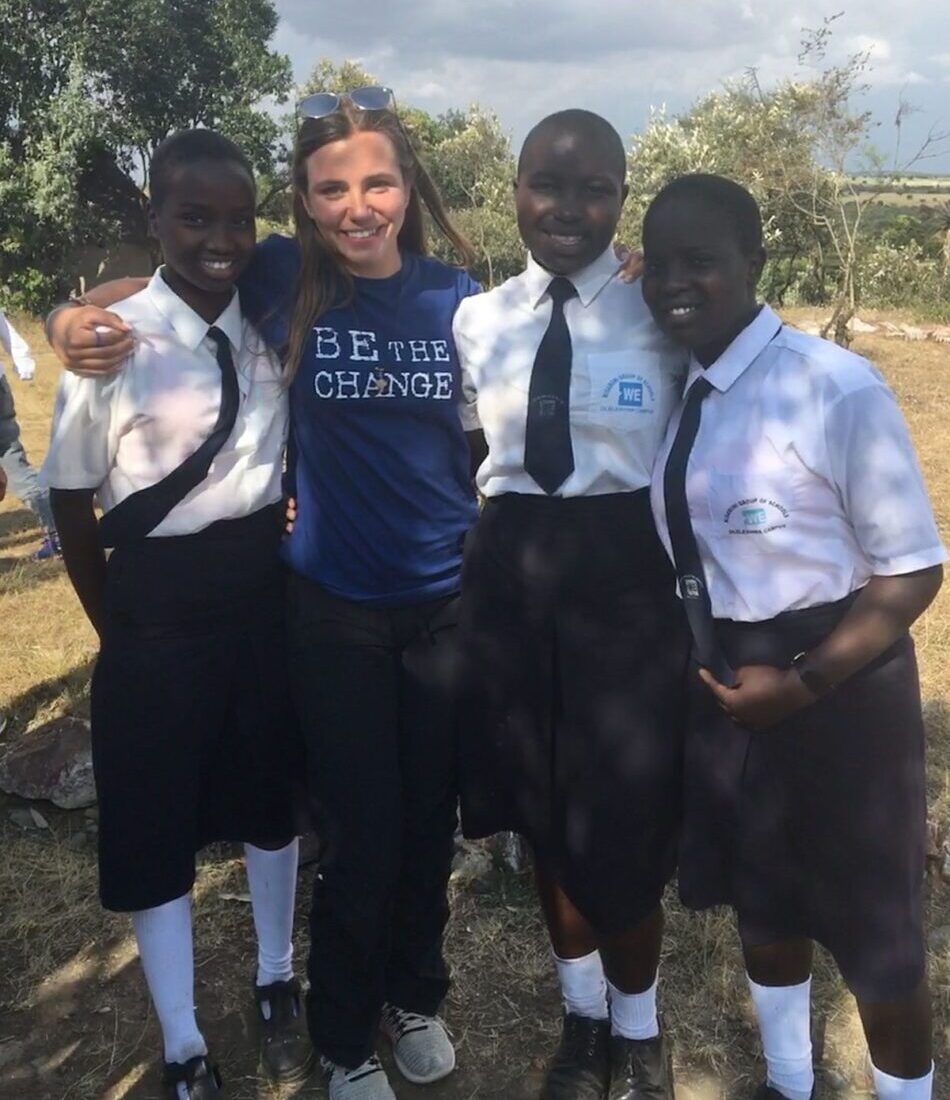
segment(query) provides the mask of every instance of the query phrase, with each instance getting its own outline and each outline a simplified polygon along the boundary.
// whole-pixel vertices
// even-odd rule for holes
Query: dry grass
[[[884,205],[915,210],[922,208],[940,209],[946,205],[950,191],[944,190],[937,192],[926,193],[919,190],[876,192],[861,193],[862,198],[874,193]]]
[[[159,1033],[143,992],[127,921],[103,914],[98,905],[92,855],[68,851],[65,841],[81,824],[80,814],[49,814],[51,832],[26,836],[6,820],[5,803],[0,808],[0,1097],[60,1100],[143,1100],[159,1095],[154,1071]],[[557,998],[544,935],[527,881],[501,874],[475,892],[456,892],[448,941],[456,980],[445,1012],[459,1044],[460,1072],[444,1084],[424,1090],[397,1086],[400,1096],[447,1100],[518,1100],[535,1095],[542,1065],[556,1035]],[[0,653],[0,706],[12,715],[3,741],[28,736],[33,725],[61,713],[85,713],[93,642],[60,566],[27,560],[40,535],[16,500],[0,504],[0,614],[8,643]],[[675,1039],[677,1069],[683,1096],[702,1098],[741,1094],[762,1073],[732,921],[724,914],[689,915],[671,901],[662,972],[662,1001],[668,1028]],[[196,890],[197,1001],[217,1055],[228,1071],[229,1094],[235,1098],[278,1097],[258,1083],[246,1014],[253,957],[251,925],[241,866],[229,851],[218,851],[202,864]],[[944,536],[950,536],[950,347],[871,338],[861,339],[856,349],[874,358],[895,389],[908,417]],[[950,824],[950,584],[916,629],[930,740],[930,798],[933,817]],[[816,977],[816,1015],[825,1032],[824,1059],[821,1093],[855,1094],[863,1083],[864,1047],[853,1004],[827,959],[820,959]],[[43,454],[57,371],[34,324],[22,326],[39,354],[39,377],[32,388],[13,382],[27,449],[36,462]],[[930,954],[937,1013],[938,1095],[949,1099],[947,1056],[950,1046],[950,945]],[[937,881],[931,885],[930,927],[950,926],[950,888]],[[300,959],[306,954],[306,903],[309,881],[306,871],[301,884],[298,929]],[[303,1097],[324,1095],[315,1080],[293,1094]]]
[[[884,205],[902,207],[939,207],[945,205],[950,197],[950,181],[947,177],[925,176],[911,176],[888,182],[887,189],[881,190],[882,182],[870,176],[856,179],[862,198],[875,194]]]

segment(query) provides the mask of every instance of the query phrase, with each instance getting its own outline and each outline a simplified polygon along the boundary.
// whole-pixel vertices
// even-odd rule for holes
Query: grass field
[[[99,911],[94,861],[88,846],[74,852],[75,837],[89,826],[82,812],[64,813],[41,807],[50,829],[25,833],[8,818],[18,800],[0,802],[0,1093],[3,1100],[146,1100],[159,1095],[156,1071],[160,1036],[143,990],[128,923]],[[456,981],[445,1012],[459,1048],[459,1071],[445,1083],[422,1090],[393,1081],[401,1100],[526,1100],[536,1094],[542,1066],[556,1036],[558,1002],[541,928],[526,879],[499,871],[484,883],[454,889],[449,945]],[[0,652],[0,706],[10,717],[0,745],[21,739],[48,717],[88,711],[88,680],[94,655],[93,634],[85,623],[59,563],[33,564],[28,558],[40,535],[18,501],[0,503],[0,615],[5,643]],[[734,934],[727,914],[688,915],[671,901],[661,984],[662,1007],[674,1045],[680,1100],[748,1095],[762,1073]],[[196,890],[197,1000],[205,1031],[224,1070],[232,1099],[278,1096],[257,1082],[248,1013],[253,954],[249,909],[239,862],[224,850],[203,861]],[[912,430],[945,539],[950,539],[950,346],[864,338],[856,348],[875,359],[898,395]],[[950,583],[915,629],[928,727],[931,817],[950,826]],[[865,1090],[864,1047],[852,1001],[824,957],[816,973],[816,1033],[822,1040],[819,1097],[860,1095]],[[934,875],[927,886],[931,977],[935,994],[939,1097],[950,1100],[950,887]],[[39,354],[38,378],[32,387],[12,381],[27,450],[38,463],[45,447],[57,371],[35,324],[24,323],[23,330]],[[301,875],[298,959],[306,957],[305,912],[312,867]],[[322,1097],[317,1080],[283,1096]]]
[[[947,207],[950,202],[950,177],[919,175],[895,178],[878,178],[873,176],[855,177],[854,181],[862,196],[874,194],[878,196],[883,204],[898,208],[903,212],[912,212],[915,208],[924,214]]]
[[[950,177],[931,175],[910,175],[894,177],[855,176],[854,183],[870,192],[879,192],[888,196],[919,196],[936,195],[945,199],[950,198]]]

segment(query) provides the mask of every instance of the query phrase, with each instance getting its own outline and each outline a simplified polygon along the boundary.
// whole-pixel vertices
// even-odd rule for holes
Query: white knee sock
[[[810,1030],[810,997],[811,979],[794,986],[762,986],[747,978],[758,1021],[767,1068],[767,1082],[790,1100],[809,1100],[814,1084],[814,1076]]]
[[[293,954],[292,935],[299,844],[297,838],[279,850],[266,850],[245,844],[246,871],[258,944],[258,963],[256,981],[258,986],[289,980],[293,976],[292,961]]]
[[[656,1007],[657,982],[656,978],[648,990],[637,994],[624,993],[608,981],[611,1030],[613,1034],[632,1040],[647,1040],[660,1034]]]
[[[607,1019],[609,1014],[606,993],[606,982],[599,952],[595,951],[585,956],[574,959],[563,959],[552,953],[560,984],[565,1012],[593,1019]]]
[[[183,1063],[193,1056],[207,1054],[207,1046],[197,1026],[194,1005],[193,951],[190,895],[183,896],[157,907],[132,913],[132,920],[147,985],[161,1026],[166,1061]]]
[[[929,1073],[922,1077],[914,1079],[906,1079],[894,1077],[880,1070],[872,1064],[872,1073],[877,1100],[930,1100],[933,1088],[934,1068],[932,1063]]]

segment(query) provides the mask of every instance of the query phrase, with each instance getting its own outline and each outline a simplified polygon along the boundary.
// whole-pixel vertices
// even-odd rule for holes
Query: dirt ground
[[[23,828],[22,801],[0,797],[0,1099],[5,1100],[144,1100],[158,1096],[159,1031],[145,995],[128,920],[105,915],[97,906],[94,852],[95,814],[37,805],[44,827]],[[546,1056],[557,1039],[558,999],[545,941],[527,877],[498,869],[483,881],[453,887],[453,911],[447,946],[456,980],[444,1013],[459,1048],[459,1069],[447,1082],[421,1090],[392,1079],[400,1100],[519,1100],[535,1096]],[[0,738],[0,751],[52,717],[88,713],[88,682],[94,655],[93,640],[59,563],[30,562],[40,532],[16,499],[0,503],[0,707],[10,719]],[[687,914],[670,897],[660,996],[666,1027],[673,1040],[680,1100],[748,1096],[762,1073],[732,922],[727,913]],[[250,1008],[254,941],[241,863],[224,848],[206,855],[196,885],[196,965],[198,1014],[233,1099],[325,1095],[318,1077],[296,1090],[274,1091],[258,1080]],[[899,397],[913,433],[945,538],[950,539],[950,347],[870,338],[859,341],[856,349],[875,359]],[[931,817],[950,825],[950,584],[915,629],[929,732]],[[826,958],[820,958],[816,974],[815,1029],[820,1054],[819,1097],[866,1095],[865,1050],[852,1000]],[[935,872],[927,885],[939,1096],[950,1100],[950,888]],[[37,464],[44,453],[57,371],[34,322],[21,326],[39,355],[38,380],[31,386],[12,380],[27,449]],[[302,869],[299,889],[298,964],[307,957],[306,910],[313,865]]]

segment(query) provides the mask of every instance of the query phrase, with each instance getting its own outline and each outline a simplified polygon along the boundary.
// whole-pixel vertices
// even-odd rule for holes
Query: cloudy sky
[[[275,0],[281,20],[275,46],[291,57],[297,79],[304,79],[318,58],[353,59],[395,90],[398,99],[435,112],[476,102],[495,111],[517,144],[531,124],[550,111],[569,106],[586,107],[606,115],[625,137],[644,126],[652,105],[674,113],[752,65],[765,82],[801,72],[797,57],[803,27],[816,27],[845,0],[687,0],[667,5],[657,0],[365,0],[327,4],[304,0]],[[870,46],[873,56],[866,104],[880,124],[874,138],[884,153],[894,154],[893,118],[902,97],[917,109],[905,122],[902,149],[919,145],[930,127],[950,131],[950,6],[943,0],[855,0],[836,23],[830,55],[833,61]],[[950,174],[950,145],[942,157],[919,165],[917,169]]]

